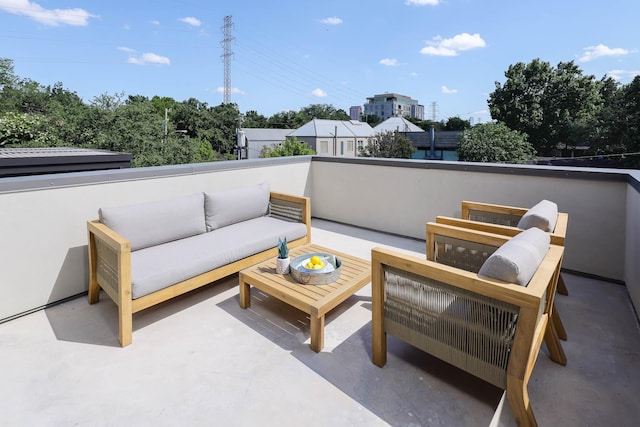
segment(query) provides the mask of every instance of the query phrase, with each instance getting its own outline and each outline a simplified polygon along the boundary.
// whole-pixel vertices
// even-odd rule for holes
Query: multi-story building
[[[363,109],[362,106],[351,106],[349,110],[349,115],[351,120],[356,120],[360,121],[363,113]]]
[[[385,120],[391,117],[409,117],[424,120],[424,106],[419,104],[419,101],[407,96],[394,93],[377,94],[367,98],[367,102],[364,106],[364,112],[365,116],[371,115],[375,115]]]

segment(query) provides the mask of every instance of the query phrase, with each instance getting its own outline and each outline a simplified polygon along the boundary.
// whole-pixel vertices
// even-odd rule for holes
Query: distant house
[[[302,141],[308,144],[318,155],[333,156],[356,157],[358,152],[358,147],[363,147],[374,133],[374,131],[368,123],[352,120],[346,121],[319,119],[314,119],[301,127],[290,132],[288,136],[292,137],[296,137],[298,141]]]
[[[258,159],[264,146],[270,147],[274,145],[278,146],[283,143],[292,129],[252,128],[242,128],[242,132],[244,132],[246,148],[244,158],[253,159]]]
[[[431,136],[431,132],[408,132],[403,134],[409,139],[416,150],[412,156],[413,159],[443,160],[452,161],[458,161],[457,150],[459,143],[459,138],[462,131],[435,131],[433,134],[433,142]]]
[[[409,132],[425,132],[424,130],[403,117],[391,117],[379,124],[374,127],[374,133],[389,132],[387,131],[395,132],[395,131],[404,133]]]

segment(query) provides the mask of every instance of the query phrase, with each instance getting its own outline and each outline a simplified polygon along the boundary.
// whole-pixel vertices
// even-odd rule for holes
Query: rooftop
[[[371,297],[367,285],[326,317],[325,348],[318,354],[309,349],[309,324],[304,314],[252,288],[251,309],[239,308],[237,275],[134,315],[134,344],[120,349],[117,339],[116,306],[106,297],[94,306],[86,301],[86,220],[96,216],[97,206],[165,198],[206,188],[229,188],[267,179],[276,190],[309,195],[312,201],[312,242],[369,259],[372,246],[388,246],[424,257],[424,223],[439,214],[455,216],[460,200],[472,198],[523,206],[546,195],[570,215],[564,276],[570,295],[558,295],[556,303],[569,337],[562,343],[568,359],[567,367],[551,362],[544,344],[529,383],[530,400],[540,425],[601,425],[634,426],[640,416],[640,331],[634,305],[640,283],[638,266],[640,196],[635,172],[542,167],[453,164],[442,162],[322,159],[308,157],[172,167],[70,174],[64,177],[0,180],[0,233],[7,244],[1,245],[0,304],[3,380],[0,384],[0,411],[4,425],[243,425],[288,426],[463,426],[514,425],[507,405],[501,407],[502,391],[468,375],[390,336],[388,365],[381,369],[371,363]]]

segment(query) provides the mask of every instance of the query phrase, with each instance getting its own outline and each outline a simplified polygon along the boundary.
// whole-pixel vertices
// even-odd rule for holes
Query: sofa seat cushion
[[[99,217],[101,222],[125,238],[129,240],[133,252],[141,249],[192,236],[206,232],[204,209],[204,196],[202,192],[193,195],[176,197],[170,199],[118,207],[99,208]]]
[[[289,242],[306,236],[306,225],[302,223],[294,223],[265,216],[241,222],[206,233],[133,252],[131,256],[132,273],[132,297],[135,299],[225,265],[269,249],[275,248],[279,237],[286,237]]]
[[[205,211],[207,231],[210,231],[243,221],[266,215],[268,213],[270,197],[270,187],[268,183],[264,183],[256,185],[235,189],[205,193]]]
[[[525,230],[534,227],[538,228],[546,232],[553,232],[556,226],[558,211],[557,204],[548,200],[542,200],[531,208],[522,216],[517,225],[518,228]]]
[[[544,258],[549,250],[550,238],[549,234],[537,228],[532,228],[522,232],[515,236],[500,247],[486,260],[477,275],[498,279],[507,282],[526,286],[535,273]]]

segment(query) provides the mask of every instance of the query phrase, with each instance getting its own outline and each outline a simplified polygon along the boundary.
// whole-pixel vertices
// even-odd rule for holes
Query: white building
[[[374,133],[373,128],[367,123],[353,120],[349,121],[330,120],[320,119],[314,119],[301,127],[289,133],[289,137],[295,136],[297,140],[306,142],[319,155],[350,157],[356,157],[358,152],[358,147],[363,147]]]
[[[246,151],[242,158],[255,159],[259,158],[263,147],[277,146],[283,143],[288,135],[292,130],[290,129],[253,128],[241,128],[245,136]]]

